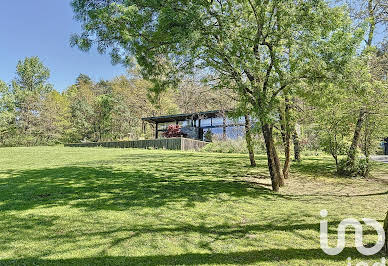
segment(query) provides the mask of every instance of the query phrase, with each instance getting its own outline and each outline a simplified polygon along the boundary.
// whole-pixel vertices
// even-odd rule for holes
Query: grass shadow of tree
[[[289,264],[295,262],[295,265],[300,265],[301,261],[321,260],[321,264],[329,262],[340,262],[347,263],[347,258],[351,257],[354,260],[373,260],[378,261],[382,258],[377,255],[366,258],[361,255],[353,248],[346,248],[340,255],[334,256],[329,256],[323,253],[321,249],[308,249],[288,248],[286,249],[274,249],[254,250],[237,252],[219,253],[189,253],[177,255],[156,255],[131,257],[121,256],[107,256],[83,258],[50,260],[51,259],[30,258],[11,260],[0,260],[0,264],[33,265],[156,265],[210,265],[214,264],[219,265],[241,265],[256,264],[272,262],[281,265],[285,263]]]
[[[41,206],[47,207],[68,205],[89,210],[98,210],[102,209],[115,210],[125,210],[132,207],[159,207],[174,202],[183,201],[191,204],[206,201],[220,194],[226,193],[233,197],[263,197],[269,200],[283,196],[272,193],[269,189],[258,186],[254,186],[242,181],[238,181],[199,179],[190,179],[174,178],[173,175],[157,176],[151,173],[139,170],[129,171],[122,171],[107,167],[89,167],[70,166],[64,167],[31,170],[13,171],[8,172],[8,177],[0,180],[0,203],[0,210],[23,210]]]

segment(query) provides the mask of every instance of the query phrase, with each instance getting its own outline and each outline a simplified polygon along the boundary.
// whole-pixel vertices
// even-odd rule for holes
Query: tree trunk
[[[364,122],[366,113],[365,110],[361,109],[359,115],[354,134],[352,143],[348,152],[348,157],[346,163],[346,165],[352,169],[354,169],[355,165],[355,159],[360,137],[363,123]],[[374,9],[373,4],[373,0],[368,0],[368,5],[369,27],[368,38],[366,42],[367,46],[367,47],[371,47],[373,41],[375,28],[376,24]]]
[[[365,110],[360,110],[359,116],[357,121],[351,146],[350,147],[348,153],[347,161],[346,164],[353,169],[354,169],[355,165],[355,161],[357,152],[357,149],[360,139],[362,127],[364,122],[366,113]]]
[[[374,11],[373,0],[368,0],[368,6],[369,24],[369,29],[367,42],[367,46],[370,47],[371,47],[373,41],[374,33],[376,25],[376,21]]]
[[[288,179],[289,175],[290,165],[290,158],[291,152],[290,154],[291,147],[290,149],[291,132],[290,127],[291,129],[290,120],[290,106],[289,101],[287,97],[285,97],[285,105],[284,116],[282,110],[280,113],[281,128],[281,132],[284,148],[285,159],[283,167],[283,173],[284,179]]]
[[[291,140],[290,132],[284,124],[285,123],[281,123],[281,128],[282,132],[281,132],[284,148],[285,159],[283,167],[283,173],[284,179],[288,179],[289,175],[290,163],[290,138]],[[282,115],[280,115],[280,119],[284,121],[286,123],[283,119]]]
[[[371,169],[370,160],[370,156],[372,144],[372,134],[373,126],[375,125],[371,125],[370,116],[371,115],[367,114],[365,119],[364,136],[364,153],[366,162],[366,166],[364,174],[363,172],[365,178],[368,178],[370,174],[370,167]]]
[[[330,144],[330,152],[335,161],[336,166],[336,170],[338,174],[339,172],[339,168],[338,151],[338,147],[337,136],[338,135],[334,134],[334,141],[331,141]]]
[[[282,174],[281,173],[280,161],[278,156],[277,153],[273,138],[273,128],[269,124],[263,123],[262,128],[263,135],[265,140],[268,163],[268,165],[272,183],[272,189],[275,191],[279,191],[279,187],[284,186],[284,179]]]
[[[388,213],[387,211],[386,217],[384,222],[385,238],[385,252],[388,256]]]
[[[251,129],[251,123],[249,115],[245,115],[245,135],[246,139],[247,147],[249,153],[250,163],[252,167],[255,167],[256,165],[255,157],[254,152],[254,145],[252,140]]]
[[[335,161],[337,173],[338,171],[338,167],[339,163],[338,160],[338,156],[336,155],[332,155]]]
[[[294,152],[294,160],[298,162],[302,161],[301,160],[301,149],[299,140],[299,136],[297,131],[295,127],[294,133],[293,131],[293,136]]]

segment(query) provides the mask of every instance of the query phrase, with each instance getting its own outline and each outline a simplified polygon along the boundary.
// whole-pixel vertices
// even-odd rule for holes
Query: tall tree
[[[388,26],[388,21],[387,17],[385,13],[386,9],[386,4],[384,0],[362,0],[350,1],[346,0],[347,3],[351,11],[352,16],[356,22],[360,23],[367,22],[368,28],[365,38],[365,45],[366,55],[370,54],[370,50],[375,43],[376,27],[379,25]],[[356,171],[357,152],[361,137],[362,129],[370,114],[368,108],[364,103],[359,109],[358,114],[358,118],[354,126],[354,130],[353,137],[351,144],[348,150],[348,154],[346,162],[346,168],[352,169]],[[363,84],[359,84],[359,86],[363,86]],[[387,30],[387,27],[384,28]]]
[[[90,78],[85,75],[81,75],[77,79],[75,84],[70,87],[65,93],[66,97],[69,99],[70,103],[71,120],[72,128],[69,132],[68,139],[74,141],[89,140],[93,140],[94,136],[93,135],[94,131],[93,124],[95,117],[93,108],[95,96],[92,88],[94,84]]]
[[[292,127],[293,129],[291,118],[291,103],[288,95],[284,95],[284,104],[280,105],[279,115],[281,128],[281,132],[284,148],[284,154],[285,158],[283,168],[283,174],[285,179],[288,179],[289,175],[291,160],[291,141]]]
[[[110,139],[112,134],[111,130],[112,126],[112,116],[113,104],[114,104],[112,96],[112,87],[110,82],[104,81],[99,81],[94,87],[95,98],[93,106],[94,110],[94,123],[95,139],[98,141],[106,140]]]
[[[51,144],[62,143],[68,141],[67,137],[71,126],[70,119],[71,114],[70,111],[70,104],[68,98],[55,90],[47,94],[47,95],[43,101],[38,123],[39,124],[41,143],[47,144]]]
[[[388,107],[386,99],[388,98],[388,84],[387,80],[388,68],[388,53],[382,49],[377,52],[378,53],[370,55],[368,62],[368,70],[371,75],[369,83],[370,85],[365,94],[365,98],[363,105],[367,111],[362,132],[361,141],[361,149],[365,158],[366,162],[362,175],[368,178],[370,171],[370,154],[374,151],[381,139],[388,131],[388,120],[387,122]]]
[[[17,125],[20,130],[22,135],[27,138],[31,138],[31,140],[26,142],[34,144],[38,140],[34,137],[38,132],[38,122],[39,116],[42,106],[42,101],[52,89],[52,85],[48,81],[50,74],[49,68],[45,67],[38,57],[28,57],[23,60],[18,62],[16,69],[16,76],[14,80],[12,80],[12,92],[14,96],[17,113]]]
[[[254,0],[232,1],[151,1],[147,0],[127,1],[73,0],[72,5],[77,18],[83,25],[84,31],[81,35],[72,37],[71,42],[83,49],[89,49],[95,42],[100,52],[109,50],[115,62],[128,63],[135,56],[145,78],[153,81],[157,90],[162,90],[172,84],[176,84],[180,72],[189,72],[196,68],[205,69],[218,77],[217,85],[222,88],[228,87],[243,95],[242,99],[251,105],[255,114],[259,119],[265,142],[273,190],[278,191],[284,182],[273,136],[273,128],[278,108],[278,97],[292,85],[302,80],[314,82],[332,70],[338,70],[354,54],[358,38],[354,38],[349,19],[341,8],[330,8],[328,4],[321,0],[311,1],[273,0],[259,1]]]
[[[14,96],[11,91],[9,86],[4,82],[0,80],[0,144],[4,144],[7,139],[12,135],[14,135],[15,127],[16,112],[16,108],[14,98]]]
[[[136,78],[129,79],[125,76],[120,76],[111,81],[113,91],[112,92],[112,98],[114,103],[112,113],[112,123],[113,139],[137,139],[143,136],[142,122],[141,117],[151,116],[154,108],[147,96],[148,91],[147,89],[150,85],[149,83],[143,80]]]
[[[365,22],[367,23],[368,27],[365,38],[365,42],[366,46],[370,46],[374,45],[376,29],[378,26],[382,26],[383,30],[387,31],[388,21],[388,5],[385,0],[343,0],[348,6],[350,10],[352,17],[356,23],[361,24]]]

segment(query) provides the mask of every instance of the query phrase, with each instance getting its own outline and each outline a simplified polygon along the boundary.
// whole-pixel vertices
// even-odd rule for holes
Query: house
[[[214,110],[216,111],[211,111],[192,113],[150,117],[142,118],[143,122],[151,123],[155,132],[155,139],[160,138],[163,133],[166,132],[169,125],[179,125],[181,128],[181,132],[188,138],[199,140],[205,140],[206,131],[210,131],[214,134],[218,134],[222,136],[222,138],[239,136],[244,134],[244,129],[245,123],[244,118],[234,119],[227,118],[229,111]],[[145,126],[143,126],[143,130],[146,131]]]
[[[143,124],[143,130],[145,134],[146,128],[145,123],[150,123],[154,131],[155,139],[136,140],[126,141],[113,141],[107,142],[81,143],[65,144],[66,147],[98,147],[121,148],[147,148],[178,150],[199,150],[208,144],[209,139],[206,139],[207,132],[217,135],[221,135],[222,138],[232,138],[245,135],[245,118],[232,119],[228,118],[228,111],[217,111],[211,111],[186,114],[179,114],[160,116],[142,118]],[[163,133],[166,132],[169,125],[179,125],[179,130],[180,136],[171,138],[163,137]]]

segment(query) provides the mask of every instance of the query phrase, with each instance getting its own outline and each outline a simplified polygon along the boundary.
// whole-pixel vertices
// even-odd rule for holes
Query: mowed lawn
[[[271,193],[265,156],[258,156],[258,168],[249,168],[247,155],[120,149],[44,147],[31,148],[0,148],[0,264],[31,265],[240,265],[248,264],[265,265],[347,265],[347,258],[351,256],[353,265],[360,261],[375,262],[381,260],[383,254],[365,258],[356,251],[351,230],[347,237],[347,248],[338,256],[328,256],[320,249],[319,234],[320,210],[328,209],[330,245],[336,244],[338,223],[345,218],[372,218],[382,222],[388,207],[388,165],[379,165],[372,178],[367,180],[338,178],[332,174],[334,167],[330,157],[308,157],[303,163],[292,165],[292,176],[280,193]],[[374,230],[364,227],[364,245],[373,245],[377,238]]]

